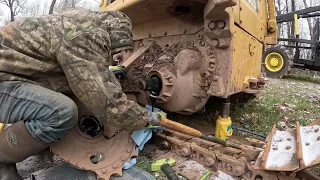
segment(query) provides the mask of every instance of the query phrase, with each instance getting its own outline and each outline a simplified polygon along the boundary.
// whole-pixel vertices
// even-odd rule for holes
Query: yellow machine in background
[[[157,105],[164,110],[184,114],[192,114],[201,110],[211,96],[222,98],[226,100],[236,94],[244,92],[250,94],[257,94],[262,93],[266,80],[261,72],[261,59],[267,44],[277,44],[277,30],[274,4],[273,0],[182,0],[116,0],[110,4],[107,0],[101,0],[100,11],[117,10],[121,11],[129,16],[133,23],[134,53],[128,61],[123,62],[129,71],[128,76],[132,76],[136,79],[144,79],[156,76],[161,80],[162,87],[157,95]],[[217,126],[223,132],[230,132],[231,121],[228,113],[218,119]],[[140,103],[146,102],[143,93],[138,90],[132,92],[132,87],[128,88],[124,82],[124,91]],[[135,67],[142,67],[135,71],[141,71],[140,76],[129,70],[131,65]],[[220,139],[226,139],[223,135]]]
[[[162,67],[162,71],[168,71],[173,74],[172,79],[173,87],[169,88],[163,87],[158,99],[159,106],[166,110],[183,114],[191,114],[200,110],[211,96],[226,98],[240,92],[256,94],[263,90],[264,80],[261,75],[261,58],[267,44],[277,44],[277,30],[274,4],[273,0],[224,0],[220,1],[212,0],[116,0],[110,4],[107,0],[101,0],[100,11],[117,10],[121,11],[129,16],[133,23],[134,49],[135,56],[130,59],[130,64],[140,61],[149,62],[148,66],[142,63],[146,68],[142,69],[144,75],[157,74],[162,80],[165,73],[156,68],[151,62],[152,60],[156,64],[160,57],[167,58],[167,65]],[[139,59],[142,50],[147,48],[150,41],[158,45],[163,53],[159,55],[154,53],[153,59]],[[173,71],[168,66],[175,66],[177,70]],[[138,100],[140,96],[135,94]],[[166,52],[169,48],[171,53]]]

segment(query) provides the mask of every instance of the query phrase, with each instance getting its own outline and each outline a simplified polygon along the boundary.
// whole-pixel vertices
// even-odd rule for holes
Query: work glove
[[[116,66],[109,66],[109,70],[111,70],[117,78],[125,79],[125,78],[127,74],[127,73],[124,66],[118,65]]]
[[[162,117],[166,117],[166,113],[161,111],[157,112],[149,112],[148,125],[151,126],[149,125],[155,126],[159,126],[160,124],[161,119]]]

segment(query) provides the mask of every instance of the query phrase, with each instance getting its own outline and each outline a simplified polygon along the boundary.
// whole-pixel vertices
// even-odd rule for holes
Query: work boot
[[[4,132],[0,133],[0,180],[21,180],[21,177],[18,175],[15,164],[18,162],[22,161],[32,155],[36,154],[45,149],[48,145],[40,142],[32,137],[32,136],[26,128],[24,121],[18,121],[5,130]]]

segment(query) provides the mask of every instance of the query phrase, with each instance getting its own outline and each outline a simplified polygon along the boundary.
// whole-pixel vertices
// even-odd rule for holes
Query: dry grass
[[[306,125],[320,118],[320,79],[316,78],[313,78],[301,75],[292,75],[284,79],[269,79],[264,96],[255,99],[244,106],[240,107],[234,107],[230,114],[233,121],[233,124],[253,131],[267,135],[271,130],[273,124],[280,126],[285,126],[289,128],[295,127],[295,123],[298,121],[301,125]],[[150,168],[152,161],[149,157],[143,156],[138,158],[138,166],[143,169],[150,172]],[[203,121],[206,121],[211,124],[206,117],[195,114],[190,117],[181,116],[181,119],[187,119],[194,124],[195,119]],[[319,166],[311,169],[314,174],[320,175]],[[235,132],[238,134],[243,135],[245,134]]]

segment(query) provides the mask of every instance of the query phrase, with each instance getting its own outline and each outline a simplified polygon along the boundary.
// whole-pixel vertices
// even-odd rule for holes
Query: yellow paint
[[[3,130],[5,125],[3,124],[5,123],[0,123],[0,134]]]
[[[276,72],[280,71],[283,67],[284,66],[284,62],[283,58],[279,53],[273,52],[271,53],[270,53],[266,56],[265,61],[266,62],[264,62],[267,69],[272,72]]]
[[[261,70],[261,61],[263,48],[263,44],[257,40],[253,40],[252,36],[235,25],[234,37],[232,45],[233,51],[231,58],[231,71],[230,69],[231,75],[231,80],[229,80],[230,84],[230,93],[235,93],[243,91],[243,83],[247,77],[259,77]],[[253,51],[253,55],[250,54],[250,46],[253,46],[252,51]]]
[[[246,31],[256,38],[260,40],[264,37],[264,32],[261,31],[261,29],[263,25],[261,20],[260,15],[246,0],[240,0],[240,4],[239,5],[241,10],[240,11],[240,22],[239,26]]]
[[[299,35],[298,21],[298,17],[297,14],[294,14],[294,19],[295,31],[295,35]]]
[[[218,138],[222,140],[227,140],[228,137],[232,135],[232,130],[231,126],[232,122],[230,117],[226,118],[223,118],[219,116],[219,117],[216,122],[215,136]]]

